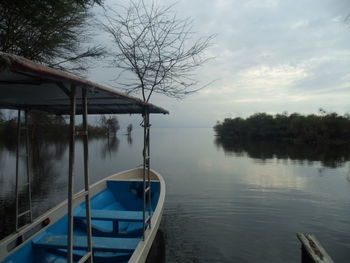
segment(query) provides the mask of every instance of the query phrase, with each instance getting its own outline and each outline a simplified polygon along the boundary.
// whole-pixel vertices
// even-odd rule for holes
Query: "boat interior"
[[[139,242],[142,238],[143,216],[143,182],[139,180],[112,180],[105,181],[106,188],[99,192],[91,198],[91,218],[92,232],[94,247],[94,262],[127,262]],[[15,253],[6,259],[5,263],[16,262],[52,262],[59,263],[67,262],[67,215],[66,215],[50,226],[43,232],[33,238],[31,242],[26,243],[21,249],[21,253]],[[79,261],[87,251],[86,216],[85,201],[74,208],[74,232],[73,245],[74,243],[73,258],[74,262]],[[154,212],[159,198],[160,188],[160,181],[152,181],[151,205]]]

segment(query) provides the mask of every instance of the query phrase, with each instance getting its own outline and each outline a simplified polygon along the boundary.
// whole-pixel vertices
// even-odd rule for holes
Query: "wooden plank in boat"
[[[105,251],[126,252],[133,251],[136,247],[140,239],[136,238],[117,238],[97,237],[93,237],[93,247],[94,251]],[[46,235],[37,241],[33,241],[36,247],[46,248],[50,248],[63,249],[67,248],[67,235]],[[83,250],[87,250],[87,240],[85,236],[74,236],[73,241],[74,249]]]
[[[104,210],[94,209],[92,210],[91,211],[91,219],[100,220],[122,221],[135,222],[142,222],[143,220],[143,213],[140,211],[136,211],[108,210]],[[82,210],[74,216],[75,218],[84,219],[85,219],[86,215],[85,214],[85,210]]]

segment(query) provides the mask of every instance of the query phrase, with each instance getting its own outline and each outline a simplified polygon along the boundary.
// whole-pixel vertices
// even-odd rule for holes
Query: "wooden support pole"
[[[147,108],[144,109],[143,116],[144,137],[143,158],[143,241],[145,238],[145,231],[147,227],[151,228],[151,193],[150,170],[150,129],[149,116],[149,112]],[[148,210],[148,215],[146,215],[146,210]]]
[[[73,200],[74,190],[73,186],[74,180],[74,164],[75,158],[74,159],[75,150],[75,125],[76,103],[76,88],[73,84],[71,87],[70,100],[70,129],[69,152],[69,167],[68,190],[68,225],[67,242],[68,246],[67,251],[67,263],[73,263]]]
[[[86,89],[82,89],[82,95],[83,117],[83,129],[84,135],[83,133],[84,153],[84,185],[85,191],[89,194],[85,195],[86,213],[86,229],[87,233],[88,251],[89,252],[91,253],[89,258],[88,259],[88,263],[93,263],[93,257],[92,252],[93,254],[92,245],[92,235],[91,220],[90,197],[89,190],[90,192],[89,177],[89,168],[88,164],[89,162],[88,139],[88,123],[87,116],[88,112],[87,105],[87,93]]]
[[[148,217],[150,218],[149,223],[149,228],[151,228],[151,208],[152,210],[151,203],[151,191],[150,172],[150,133],[150,115],[148,111],[147,112],[147,151],[147,155],[148,157],[146,161],[147,161],[147,182],[148,180],[147,186],[149,189],[147,193],[148,199],[147,197],[148,203]]]
[[[15,229],[17,232],[19,225],[19,220],[18,216],[19,206],[19,157],[20,145],[21,129],[20,131],[21,125],[21,111],[19,108],[17,118],[17,137],[16,156],[16,178],[15,187],[16,197],[16,201],[15,214],[16,212],[15,221]]]
[[[146,112],[144,112],[143,115],[143,123],[144,133],[143,138],[144,136],[143,155],[143,240],[145,240],[145,236],[146,220],[146,197],[145,193],[146,187],[146,169],[147,169],[146,165],[147,145],[146,139],[147,133],[146,135],[147,129],[147,121]]]
[[[29,139],[29,134],[28,115],[28,110],[25,110],[25,121],[26,139],[26,171],[27,175],[28,193],[28,199],[30,214],[30,222],[34,221],[33,220],[32,212],[31,195],[31,179],[30,162],[30,158]]]

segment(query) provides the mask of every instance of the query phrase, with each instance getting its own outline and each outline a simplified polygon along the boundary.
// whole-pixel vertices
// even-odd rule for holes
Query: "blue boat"
[[[94,253],[94,262],[144,262],[157,231],[162,214],[165,195],[165,184],[163,178],[155,172],[151,170],[152,195],[151,199],[152,211],[152,228],[147,228],[145,241],[142,239],[143,233],[143,202],[142,197],[143,177],[143,169],[139,168],[113,175],[91,186],[90,191],[91,197],[92,241]],[[67,262],[67,200],[36,220],[24,230],[22,236],[33,231],[40,229],[36,235],[25,242],[6,258],[3,262]],[[74,210],[74,215],[73,260],[77,261],[87,252],[87,241],[85,211],[86,204],[82,194]],[[5,244],[11,247],[16,245],[18,235],[7,237]],[[43,224],[48,224],[47,227],[42,228]]]
[[[28,136],[26,139],[26,148],[27,153],[26,164],[27,182],[21,186],[18,179],[19,169],[19,146],[17,147],[16,164],[16,232],[0,241],[0,261],[5,263],[22,262],[125,262],[145,262],[157,232],[162,216],[165,197],[165,182],[161,175],[150,168],[150,156],[149,135],[150,131],[149,116],[153,113],[168,114],[164,109],[75,76],[40,65],[20,57],[0,52],[0,108],[13,109],[18,110],[17,127],[19,144],[22,129],[27,130],[26,137],[28,133],[28,112],[38,110],[56,114],[70,116],[70,144],[69,148],[68,193],[67,200],[33,220],[32,215],[30,189],[31,191],[31,178],[29,165]],[[110,176],[92,185],[89,184],[87,114],[104,114],[102,113],[121,114],[142,114],[144,133],[143,166]],[[84,189],[77,193],[73,193],[74,172],[75,138],[78,134],[83,136],[84,148]],[[24,188],[28,188],[28,210],[20,211],[19,191]],[[83,118],[83,131],[76,131],[75,118],[79,113]],[[19,225],[22,219],[28,220],[25,225]],[[24,125],[21,115],[24,111]]]

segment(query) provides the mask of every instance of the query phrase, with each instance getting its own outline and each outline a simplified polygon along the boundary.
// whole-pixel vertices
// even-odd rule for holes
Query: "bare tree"
[[[129,7],[120,7],[121,12],[113,12],[113,15],[106,14],[108,21],[104,26],[105,30],[112,35],[116,48],[112,54],[113,58],[113,65],[117,67],[121,71],[117,79],[125,72],[129,72],[128,76],[122,78],[125,79],[117,84],[121,84],[127,93],[141,92],[144,101],[149,101],[152,93],[158,93],[177,98],[182,98],[186,95],[194,92],[199,89],[195,87],[197,83],[192,71],[202,65],[207,59],[204,55],[205,51],[209,46],[213,36],[193,40],[192,22],[189,18],[185,19],[179,19],[173,9],[174,5],[163,7],[159,7],[153,2],[147,6],[144,0],[137,1],[131,1]]]
[[[110,116],[108,118],[104,115],[101,115],[100,118],[100,125],[105,129],[108,136],[110,135],[115,136],[117,132],[120,128],[119,122],[117,118],[118,117],[114,117]]]

